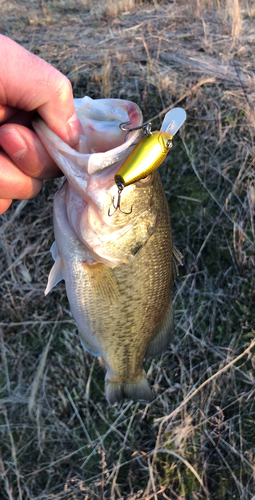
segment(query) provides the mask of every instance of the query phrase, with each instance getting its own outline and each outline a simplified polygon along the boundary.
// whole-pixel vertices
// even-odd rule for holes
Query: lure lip
[[[168,133],[173,136],[175,135],[182,125],[186,119],[186,113],[184,109],[179,107],[175,108],[174,108],[168,112],[165,116],[160,130]]]
[[[165,115],[160,131],[169,133],[173,137],[177,132],[180,128],[186,119],[186,111],[182,108],[178,107],[172,109]],[[152,134],[151,129],[151,122],[146,122],[139,126],[135,127],[127,128],[128,125],[131,125],[132,121],[129,121],[120,123],[119,128],[123,131],[131,132],[137,130],[144,129],[145,135],[149,136]]]

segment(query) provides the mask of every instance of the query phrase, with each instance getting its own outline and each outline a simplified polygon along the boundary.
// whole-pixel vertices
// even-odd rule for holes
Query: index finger
[[[37,56],[29,52],[12,40],[0,34],[0,58],[2,69],[0,72],[0,104],[10,107],[18,108],[27,111],[37,110],[40,115],[46,122],[53,132],[71,145],[77,144],[81,130],[81,125],[75,113],[71,83],[65,76],[45,61]]]

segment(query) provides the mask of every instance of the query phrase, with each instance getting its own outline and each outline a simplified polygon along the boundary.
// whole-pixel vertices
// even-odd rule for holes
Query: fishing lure
[[[115,176],[115,180],[118,190],[118,198],[116,207],[113,202],[114,211],[111,215],[108,210],[108,215],[111,216],[119,209],[123,213],[127,215],[132,212],[132,207],[130,212],[123,212],[120,207],[121,195],[124,188],[129,185],[135,183],[153,173],[161,164],[164,160],[172,146],[172,140],[174,136],[186,119],[186,113],[184,109],[180,108],[174,108],[166,114],[160,131],[151,132],[151,123],[147,123],[139,127],[129,129],[125,128],[130,122],[120,124],[120,128],[129,132],[140,128],[145,130],[145,137],[138,143],[117,172]]]

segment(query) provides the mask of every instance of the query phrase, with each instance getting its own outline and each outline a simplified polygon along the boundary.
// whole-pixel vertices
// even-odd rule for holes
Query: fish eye
[[[149,182],[152,176],[151,172],[150,174],[143,178],[142,178],[137,182],[142,183],[144,183],[142,184]]]

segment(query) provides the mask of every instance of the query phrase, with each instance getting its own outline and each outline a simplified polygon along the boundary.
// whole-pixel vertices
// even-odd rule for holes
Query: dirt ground
[[[254,217],[255,195],[254,156],[255,38],[255,3],[251,0],[210,0],[137,2],[133,0],[77,1],[68,0],[12,1],[0,0],[0,31],[55,66],[71,80],[75,98],[87,95],[93,98],[113,97],[134,100],[143,111],[144,120],[152,119],[154,128],[159,127],[167,110],[178,105],[186,110],[187,120],[160,170],[171,213],[174,242],[184,256],[184,263],[174,289],[175,333],[168,351],[158,359],[145,362],[145,369],[156,396],[152,404],[126,402],[112,407],[107,404],[104,394],[104,371],[95,358],[82,350],[62,282],[45,298],[44,291],[52,261],[49,251],[53,239],[52,216],[53,198],[60,181],[47,181],[37,197],[28,201],[16,201],[1,218],[0,241],[0,332],[1,354],[0,379],[0,499],[18,500],[67,499],[104,499],[255,500],[255,430],[254,283]]]

